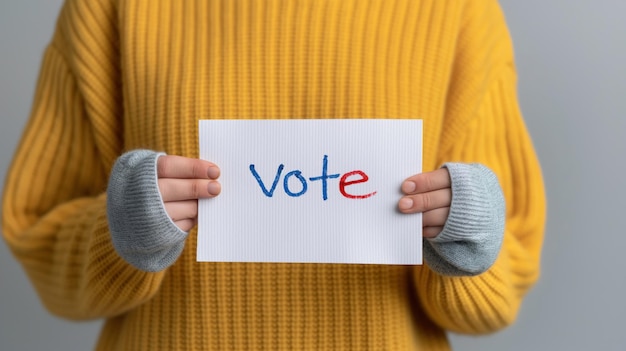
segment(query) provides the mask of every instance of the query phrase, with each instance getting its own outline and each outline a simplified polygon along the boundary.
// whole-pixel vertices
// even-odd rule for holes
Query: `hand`
[[[216,180],[220,174],[219,168],[214,164],[204,160],[175,156],[164,155],[157,159],[157,174],[159,190],[167,213],[175,224],[183,231],[188,231],[197,224],[198,206],[198,199],[215,197],[221,192],[221,184]]]
[[[401,187],[402,191],[405,195],[398,201],[398,209],[403,213],[423,213],[423,236],[427,238],[434,238],[441,232],[449,214],[452,197],[451,184],[449,172],[445,167],[434,171],[415,175],[408,178],[404,181]]]

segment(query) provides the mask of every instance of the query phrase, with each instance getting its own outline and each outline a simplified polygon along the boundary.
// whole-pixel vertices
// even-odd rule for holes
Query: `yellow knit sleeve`
[[[89,4],[98,5],[98,11],[89,11],[83,3],[68,2],[62,10],[53,41],[45,53],[30,118],[7,175],[3,199],[2,227],[4,237],[16,258],[20,261],[44,304],[52,313],[71,319],[83,319],[116,315],[149,299],[158,289],[164,273],[147,273],[136,270],[121,259],[113,249],[107,223],[105,190],[111,164],[122,147],[118,120],[122,112],[119,88],[115,81],[113,58],[115,45],[110,36],[104,40],[103,23],[110,18],[100,3],[90,0]]]
[[[510,42],[503,18],[495,1],[484,1],[492,6],[476,7],[459,40],[457,63],[451,88],[438,162],[477,162],[485,165],[495,172],[503,189],[506,205],[506,221],[503,245],[495,263],[486,273],[473,277],[447,277],[439,275],[424,265],[415,270],[415,282],[421,304],[431,318],[444,329],[462,333],[487,333],[503,328],[514,321],[524,296],[538,279],[546,209],[544,189],[540,166],[518,105],[516,86],[517,82]]]
[[[513,82],[513,72],[507,68],[500,78],[496,80],[479,109],[477,117],[466,126],[466,132],[459,136],[454,146],[441,156],[447,160],[458,162],[480,162],[496,172],[503,190],[506,202],[506,222],[503,246],[497,260],[490,270],[476,277],[446,277],[438,275],[425,266],[418,269],[416,283],[420,299],[425,310],[442,327],[449,330],[466,333],[481,333],[495,331],[513,322],[525,294],[537,280],[539,274],[540,256],[545,218],[545,198],[541,170],[530,139],[516,104]]]

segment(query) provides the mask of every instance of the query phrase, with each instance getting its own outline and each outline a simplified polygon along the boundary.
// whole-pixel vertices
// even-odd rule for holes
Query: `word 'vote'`
[[[360,170],[355,170],[342,174],[328,174],[328,156],[324,154],[322,168],[322,172],[320,176],[306,178],[302,174],[301,170],[294,170],[285,174],[283,178],[283,188],[286,194],[291,197],[298,197],[304,195],[308,189],[308,181],[313,182],[320,181],[322,185],[322,197],[325,202],[328,198],[328,186],[329,180],[333,179],[340,178],[338,185],[340,193],[345,197],[351,199],[366,199],[376,194],[376,191],[370,193],[357,195],[349,193],[346,188],[351,185],[368,182],[369,178],[367,174]],[[254,164],[250,164],[249,168],[265,196],[272,198],[284,169],[283,163],[279,165],[271,186],[269,190],[256,170]],[[299,188],[295,192],[290,186],[289,180],[294,177],[300,184]]]

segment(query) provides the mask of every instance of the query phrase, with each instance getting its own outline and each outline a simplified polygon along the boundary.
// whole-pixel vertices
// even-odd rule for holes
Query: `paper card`
[[[220,166],[222,191],[216,198],[199,200],[198,261],[387,264],[413,265],[422,263],[422,214],[402,214],[397,211],[397,203],[401,196],[400,185],[406,177],[422,172],[422,120],[380,120],[361,119],[353,120],[200,120],[200,157]]]

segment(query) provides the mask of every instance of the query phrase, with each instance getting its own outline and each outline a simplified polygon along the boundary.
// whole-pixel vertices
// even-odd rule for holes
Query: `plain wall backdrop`
[[[548,217],[540,280],[523,305],[517,322],[506,330],[489,336],[475,337],[451,335],[454,350],[626,350],[626,271],[624,263],[626,237],[623,223],[626,210],[626,30],[626,1],[620,0],[529,0],[523,1],[501,0],[515,44],[519,77],[519,95],[523,113],[543,167],[548,199]],[[3,1],[0,5],[0,179],[2,183],[29,112],[43,51],[51,35],[62,0],[31,0],[27,1]],[[21,267],[14,259],[4,241],[0,239],[0,350],[92,350],[100,325],[99,321],[75,323],[53,317],[45,311]]]

